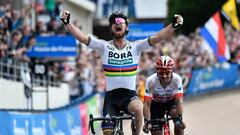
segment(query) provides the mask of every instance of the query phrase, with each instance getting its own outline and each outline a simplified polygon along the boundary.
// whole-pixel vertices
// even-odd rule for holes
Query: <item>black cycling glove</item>
[[[175,125],[183,129],[187,128],[186,127],[182,120],[182,115],[179,115],[179,116],[173,119]]]
[[[175,14],[173,18],[172,25],[173,28],[176,28],[180,27],[183,23],[183,17],[180,15]]]
[[[60,18],[63,24],[64,23],[65,25],[69,24],[70,20],[70,12],[68,11],[62,11],[60,14]]]

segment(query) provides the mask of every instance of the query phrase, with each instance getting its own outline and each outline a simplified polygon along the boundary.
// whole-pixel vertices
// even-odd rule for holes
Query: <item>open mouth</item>
[[[122,31],[122,28],[116,28],[116,31]]]
[[[116,30],[116,31],[120,32],[118,31],[122,31],[122,28],[121,27],[117,27]]]

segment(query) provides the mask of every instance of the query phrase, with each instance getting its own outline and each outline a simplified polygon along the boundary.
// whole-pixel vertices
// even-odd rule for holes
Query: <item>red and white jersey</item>
[[[161,83],[160,83],[158,78],[157,73],[154,74],[148,77],[146,81],[146,87],[145,98],[147,99],[151,98],[156,101],[159,102],[166,102],[174,98],[179,96],[182,97],[183,95],[182,79],[181,79],[180,75],[177,74],[173,72],[172,78],[170,83],[166,88],[162,87]]]

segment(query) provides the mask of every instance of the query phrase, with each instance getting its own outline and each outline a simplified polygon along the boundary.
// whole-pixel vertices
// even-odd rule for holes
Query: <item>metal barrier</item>
[[[22,79],[20,74],[21,72],[21,70],[28,72],[30,72],[29,67],[28,69],[28,64],[29,63],[20,61],[10,58],[4,58],[0,59],[0,78],[10,79],[14,81],[21,81]]]
[[[34,86],[50,86],[59,87],[61,83],[61,81],[56,79],[53,75],[48,74],[40,76],[33,73],[32,70],[35,65],[35,64],[17,60],[12,58],[4,58],[0,59],[0,78],[9,79],[7,80],[17,81],[25,83],[23,79],[24,79],[23,73],[25,73],[25,75],[29,74],[31,76],[31,80]]]
[[[53,108],[58,106],[65,105],[69,104],[69,96],[68,89],[65,88],[67,87],[62,85],[67,85],[56,78],[48,72],[46,64],[42,65],[37,63],[31,63],[20,61],[16,59],[10,58],[2,58],[0,61],[0,82],[1,84],[0,89],[5,93],[4,98],[0,100],[0,109],[18,109],[41,110]],[[15,97],[18,98],[15,103],[10,99]],[[44,72],[40,73],[39,71],[43,71],[41,66],[44,66],[46,68]],[[60,103],[60,98],[63,98]]]

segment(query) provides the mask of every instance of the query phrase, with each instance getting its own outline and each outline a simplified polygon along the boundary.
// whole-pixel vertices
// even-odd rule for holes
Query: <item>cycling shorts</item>
[[[171,112],[169,111],[176,108],[176,104],[175,99],[174,97],[173,99],[164,103],[160,102],[155,102],[157,101],[152,100],[150,109],[151,115],[151,119],[157,119],[164,118],[164,116],[167,110],[167,112],[169,112]],[[152,127],[152,131],[160,130],[162,129],[162,125],[160,124],[159,126],[159,123],[153,122],[152,125],[153,129]]]
[[[104,100],[103,113],[103,115],[104,117],[109,116],[118,116],[120,115],[120,111],[124,111],[125,113],[130,114],[130,113],[128,110],[128,106],[131,100],[138,99],[138,98],[137,94],[135,90],[132,90],[121,88],[117,89],[116,89],[109,91],[106,92]],[[103,131],[105,129],[113,128],[114,126],[115,125],[111,122],[109,122],[103,121],[102,126]]]

